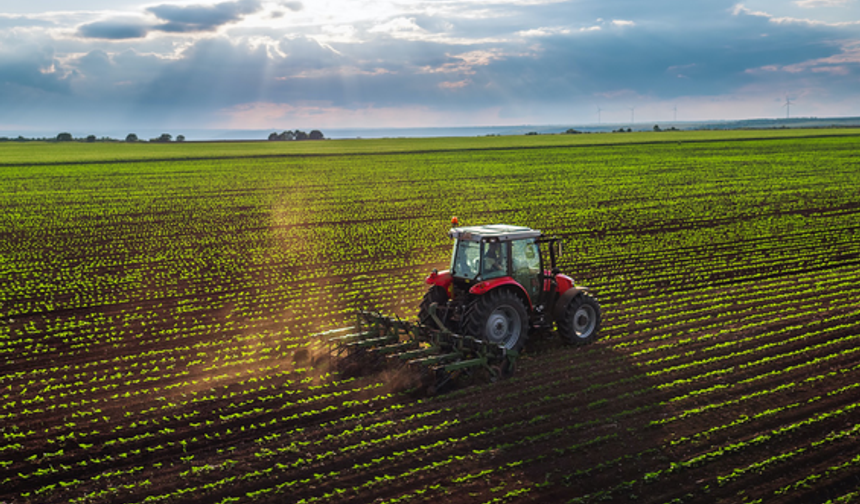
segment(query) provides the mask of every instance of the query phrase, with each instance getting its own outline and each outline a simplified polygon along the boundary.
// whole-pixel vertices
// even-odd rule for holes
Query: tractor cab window
[[[481,243],[467,240],[456,240],[452,257],[451,269],[453,277],[473,279],[477,276],[479,271],[481,247]]]
[[[484,248],[484,252],[482,264],[482,279],[490,279],[507,275],[507,262],[508,257],[506,244],[498,242],[489,242],[483,244]]]
[[[525,239],[512,241],[513,274],[514,279],[524,287],[534,301],[541,290],[540,281],[540,267],[541,265],[539,248],[534,239]]]

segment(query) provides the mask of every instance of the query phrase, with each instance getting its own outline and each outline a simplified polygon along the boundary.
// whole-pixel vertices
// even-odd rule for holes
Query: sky
[[[0,131],[116,130],[198,128],[285,130],[292,129],[438,127],[536,124],[651,124],[663,122],[765,118],[860,116],[860,0],[694,0],[109,0],[0,0]]]

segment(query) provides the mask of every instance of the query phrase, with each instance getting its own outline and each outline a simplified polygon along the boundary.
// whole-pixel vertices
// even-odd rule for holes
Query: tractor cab
[[[512,269],[511,258],[511,244],[516,240],[518,252],[522,252],[534,245],[534,241],[542,235],[539,231],[523,227],[504,225],[485,225],[450,229],[449,236],[455,239],[451,265],[451,272],[455,277],[473,280],[484,280],[510,274]],[[536,252],[532,251],[533,257]]]
[[[541,304],[542,292],[549,289],[546,281],[558,274],[556,262],[561,250],[561,240],[544,237],[540,231],[524,227],[499,224],[493,225],[452,228],[449,234],[455,241],[449,270],[453,281],[469,291],[474,285],[490,282],[486,287],[491,287],[512,281],[519,284],[531,305]]]

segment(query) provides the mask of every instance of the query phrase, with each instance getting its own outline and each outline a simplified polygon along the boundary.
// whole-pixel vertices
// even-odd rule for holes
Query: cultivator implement
[[[406,321],[371,311],[358,311],[356,325],[351,334],[331,336],[333,334],[350,330],[331,331],[326,334],[330,354],[344,373],[350,375],[364,374],[392,367],[407,366],[416,370],[421,379],[421,386],[432,392],[444,390],[458,380],[480,374],[493,381],[509,376],[513,372],[518,354],[499,345],[466,335],[456,334],[446,329],[437,316],[435,304],[430,306],[429,313],[437,327]]]

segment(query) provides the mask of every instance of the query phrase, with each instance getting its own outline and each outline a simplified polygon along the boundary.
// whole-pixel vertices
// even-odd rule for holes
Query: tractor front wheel
[[[558,332],[568,343],[576,345],[585,345],[596,339],[601,324],[601,312],[599,304],[596,299],[587,293],[581,293],[571,300],[565,310],[561,319],[557,321]]]
[[[499,345],[509,350],[520,351],[525,344],[528,333],[528,315],[525,307],[521,299],[511,291],[497,289],[481,296],[477,299],[469,314],[466,326],[468,334],[489,342]]]

